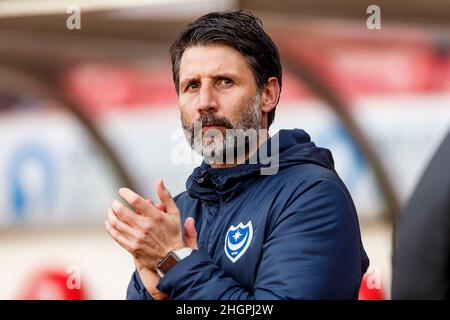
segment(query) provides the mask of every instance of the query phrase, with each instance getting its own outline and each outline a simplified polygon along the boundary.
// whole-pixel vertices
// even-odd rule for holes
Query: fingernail
[[[137,194],[135,192],[128,188],[122,188],[120,189],[119,190],[119,195],[123,198],[127,198],[125,197],[132,196],[133,194]]]

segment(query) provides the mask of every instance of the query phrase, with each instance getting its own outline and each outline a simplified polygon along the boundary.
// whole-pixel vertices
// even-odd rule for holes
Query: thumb
[[[190,248],[194,249],[198,249],[197,237],[197,233],[195,227],[195,222],[194,218],[190,217],[186,219],[184,226],[184,241]]]

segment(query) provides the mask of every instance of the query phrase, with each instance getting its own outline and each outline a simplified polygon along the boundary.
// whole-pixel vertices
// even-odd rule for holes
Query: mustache
[[[205,126],[222,126],[228,129],[233,129],[234,127],[230,120],[225,117],[215,117],[214,115],[210,114],[204,114],[195,120],[202,123],[202,127]],[[194,128],[194,124],[192,124],[192,131]]]

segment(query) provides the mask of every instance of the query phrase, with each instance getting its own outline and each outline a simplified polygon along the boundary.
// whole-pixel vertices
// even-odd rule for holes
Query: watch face
[[[158,266],[158,268],[162,274],[166,274],[178,261],[171,251],[160,263]]]

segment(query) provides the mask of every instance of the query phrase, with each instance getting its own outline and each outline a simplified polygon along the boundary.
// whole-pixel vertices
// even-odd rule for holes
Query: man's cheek
[[[187,112],[190,110],[197,110],[198,100],[198,95],[196,94],[186,94],[180,93],[179,97],[178,98],[178,102],[180,109],[181,110]]]

